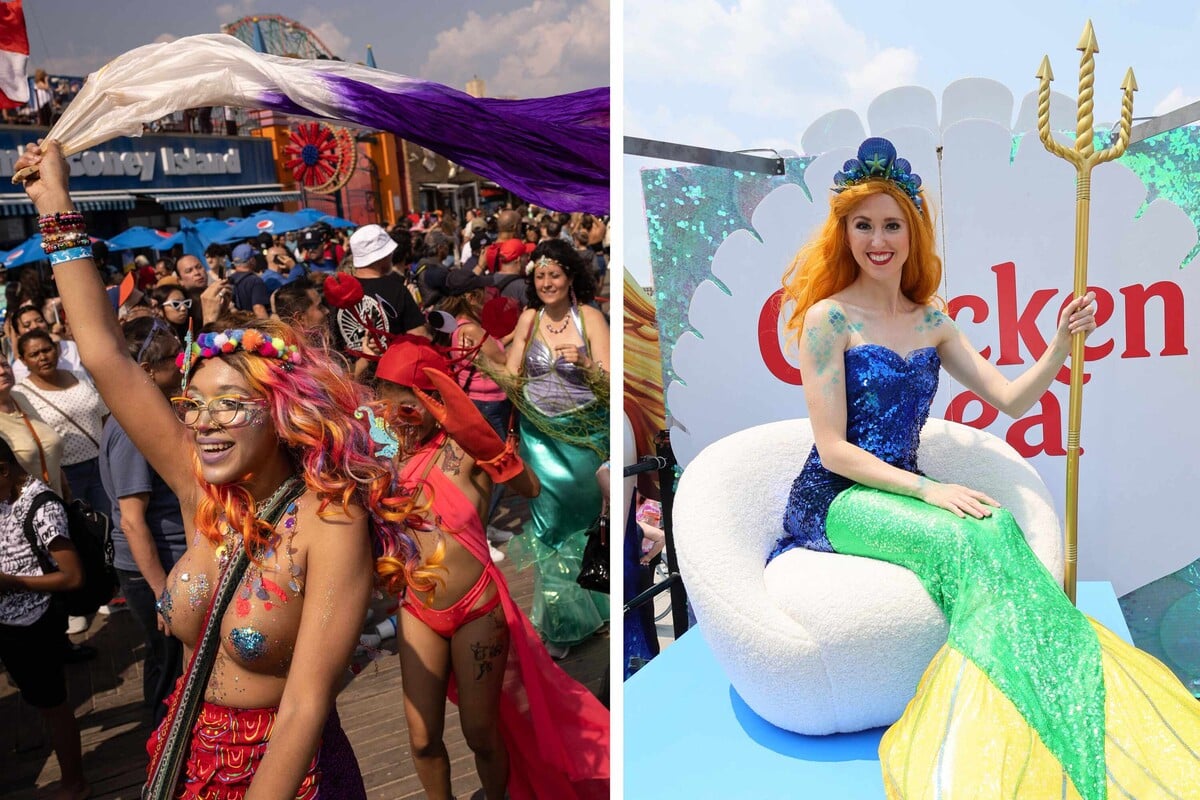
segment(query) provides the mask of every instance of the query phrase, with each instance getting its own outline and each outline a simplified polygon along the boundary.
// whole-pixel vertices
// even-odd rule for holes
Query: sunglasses
[[[164,307],[177,311],[189,310],[192,305],[192,299],[185,299],[183,300],[169,300],[162,303]]]
[[[156,334],[163,333],[175,336],[174,332],[161,318],[154,317],[151,327],[141,344],[135,359],[137,363],[141,363],[144,355],[152,343]]]

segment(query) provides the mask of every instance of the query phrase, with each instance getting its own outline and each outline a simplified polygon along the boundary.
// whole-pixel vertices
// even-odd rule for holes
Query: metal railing
[[[667,563],[668,577],[634,597],[624,605],[623,611],[625,615],[651,602],[663,592],[669,591],[674,635],[676,640],[688,630],[687,596],[685,587],[679,574],[673,531],[673,508],[676,460],[671,447],[668,431],[661,431],[656,438],[657,455],[644,457],[641,461],[624,469],[623,477],[630,477],[649,471],[658,471],[662,512],[662,522],[665,540],[664,553]]]

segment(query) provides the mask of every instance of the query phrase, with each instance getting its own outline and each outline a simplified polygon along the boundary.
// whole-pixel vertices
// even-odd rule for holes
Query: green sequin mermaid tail
[[[541,492],[529,502],[531,518],[522,535],[509,540],[508,553],[519,569],[533,563],[535,583],[531,622],[549,644],[567,646],[583,642],[606,623],[609,612],[608,596],[582,589],[576,582],[589,527],[601,510],[602,498],[595,474],[602,461],[593,448],[574,445],[549,436],[523,416],[520,423],[522,456],[540,478]]]
[[[984,520],[964,519],[915,499],[856,485],[840,493],[830,506],[826,522],[827,538],[838,553],[882,559],[914,571],[949,620],[949,640],[931,663],[903,717],[886,733],[879,749],[889,798],[957,797],[1080,798],[1084,800],[1123,797],[1200,798],[1200,707],[1167,669],[1077,611],[1027,545],[1011,514],[1000,508]]]

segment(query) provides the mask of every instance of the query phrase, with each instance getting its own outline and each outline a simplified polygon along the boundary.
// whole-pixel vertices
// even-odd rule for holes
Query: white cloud
[[[229,2],[218,5],[214,10],[218,20],[223,24],[226,24],[248,15],[253,12],[254,8],[257,4],[257,0],[237,0],[234,2]]]
[[[847,106],[863,114],[868,103],[882,91],[914,82],[919,61],[914,49],[886,48],[849,24],[829,0],[798,0],[790,4],[772,0],[740,0],[727,7],[713,0],[694,2],[633,3],[625,5],[625,68],[627,112],[665,103],[691,114],[702,108],[738,131],[744,147],[757,146],[804,128],[821,114]]]
[[[917,59],[915,52],[907,49],[889,48],[879,52],[859,68],[850,70],[846,75],[847,83],[856,94],[865,94],[873,97],[910,79],[916,73]]]
[[[179,37],[173,34],[164,32],[156,37],[151,41],[154,43],[164,43],[176,41]]]
[[[702,109],[677,110],[661,104],[642,113],[626,113],[624,121],[626,135],[722,150],[737,150],[746,146],[739,135],[729,128],[727,120],[706,112]]]
[[[1170,91],[1167,95],[1154,106],[1153,113],[1156,116],[1165,114],[1200,100],[1200,98],[1186,94],[1182,87],[1177,86]]]
[[[484,16],[470,11],[462,25],[439,33],[421,71],[421,76],[461,89],[476,74],[485,80],[488,95],[530,97],[562,93],[609,84],[609,3],[605,0],[588,0],[571,7],[560,0],[533,0],[529,5],[507,12]]]
[[[321,18],[320,12],[311,9],[305,13],[299,21],[315,34],[332,54],[351,62],[365,59],[365,45],[362,54],[350,53],[351,38],[340,31],[333,23]]]

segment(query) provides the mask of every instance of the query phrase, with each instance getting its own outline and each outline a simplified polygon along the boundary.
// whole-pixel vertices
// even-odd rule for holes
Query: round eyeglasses
[[[255,421],[255,416],[249,412],[253,409],[267,405],[267,400],[261,398],[249,399],[233,396],[217,396],[204,403],[189,397],[173,397],[170,401],[176,417],[186,426],[193,427],[199,424],[202,412],[206,410],[212,423],[221,427],[240,427]]]

